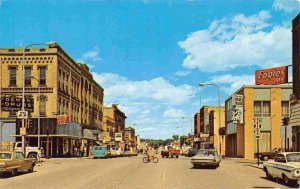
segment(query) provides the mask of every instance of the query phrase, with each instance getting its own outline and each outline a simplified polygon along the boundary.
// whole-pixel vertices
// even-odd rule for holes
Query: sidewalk
[[[229,158],[227,159],[231,159],[235,160],[236,163],[244,163],[249,166],[259,169],[263,169],[263,161],[260,161],[259,166],[257,164],[257,160],[252,160],[241,158]]]

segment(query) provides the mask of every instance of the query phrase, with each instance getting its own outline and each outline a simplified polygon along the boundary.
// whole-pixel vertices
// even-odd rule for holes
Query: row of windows
[[[254,101],[254,117],[270,117],[271,113],[271,105],[270,101]],[[282,101],[281,104],[281,111],[282,117],[288,117],[289,115],[289,101]]]
[[[17,85],[17,67],[9,67],[9,86],[16,87]],[[46,84],[46,67],[39,67],[39,85],[41,86],[45,86]],[[32,68],[30,67],[25,67],[25,86],[31,86],[32,79]],[[20,78],[22,78],[21,76]]]

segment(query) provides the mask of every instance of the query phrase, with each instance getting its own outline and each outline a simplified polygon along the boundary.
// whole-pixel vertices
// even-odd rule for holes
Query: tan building
[[[136,147],[136,140],[135,133],[135,129],[131,127],[127,127],[126,129],[125,127],[125,138],[126,146],[129,147]]]
[[[200,114],[198,111],[194,116],[194,141],[193,146],[195,149],[199,149],[200,147]]]
[[[30,122],[33,124],[27,129],[27,140],[31,145],[38,146],[37,136],[38,118],[40,114],[40,129],[41,143],[42,147],[46,148],[46,136],[50,138],[49,150],[51,156],[65,156],[74,154],[74,148],[79,148],[85,145],[89,149],[93,140],[97,139],[97,135],[100,131],[102,127],[102,120],[103,114],[102,110],[103,102],[103,88],[93,80],[93,77],[86,65],[75,62],[61,47],[55,43],[46,48],[34,48],[26,49],[24,61],[25,67],[25,99],[26,104],[25,109],[29,111]],[[23,55],[24,49],[16,48],[7,49],[3,48],[0,51],[0,80],[1,106],[0,115],[1,119],[8,119],[15,120],[16,124],[12,124],[7,130],[7,135],[16,135],[16,140],[20,140],[19,129],[21,127],[20,122],[16,117],[16,112],[20,110],[21,106],[15,102],[22,98],[22,73]]]
[[[104,131],[109,132],[109,136],[111,137],[112,142],[108,143],[113,146],[118,146],[122,148],[123,150],[125,147],[125,121],[127,117],[126,117],[125,113],[118,109],[117,105],[115,104],[114,104],[110,107],[104,107],[103,110],[103,118],[104,116],[103,129]],[[122,133],[122,141],[115,141],[115,134],[118,133]]]
[[[224,107],[212,106],[203,106],[200,110],[200,129],[199,134],[200,140],[199,145],[200,143],[200,149],[203,149],[214,148],[218,150],[221,149],[222,156],[225,152],[225,136],[223,135],[219,135],[219,111],[220,109],[221,121],[221,128],[224,128],[224,115],[225,115],[224,111]]]
[[[269,151],[274,148],[278,147],[282,147],[282,139],[280,135],[280,131],[282,123],[282,117],[285,117],[289,115],[289,98],[292,91],[292,87],[287,85],[245,85],[235,92],[233,95],[226,99],[225,105],[226,137],[226,156],[246,158],[247,159],[254,159],[254,153],[257,152],[257,141],[254,131],[254,118],[261,119],[261,124],[259,139],[260,137],[259,144],[260,151]]]

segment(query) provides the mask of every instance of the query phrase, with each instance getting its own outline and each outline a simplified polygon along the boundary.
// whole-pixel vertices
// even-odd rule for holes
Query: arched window
[[[42,95],[40,97],[39,107],[39,111],[41,112],[39,112],[41,116],[45,116],[46,114],[46,96]]]

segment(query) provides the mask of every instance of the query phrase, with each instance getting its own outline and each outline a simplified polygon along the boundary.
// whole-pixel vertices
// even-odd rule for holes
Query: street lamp
[[[40,149],[40,99],[41,101],[40,96],[40,80],[36,78],[33,76],[30,77],[38,82],[38,111],[37,109],[38,115],[38,149]]]
[[[190,117],[180,117],[183,119],[189,119],[191,122],[191,134],[193,134],[193,119]]]
[[[49,45],[47,46],[58,44],[55,42],[50,42],[46,43],[36,43],[30,44],[25,47],[23,52],[22,63],[22,72],[23,70],[22,78],[23,82],[22,83],[22,111],[25,111],[25,57],[26,49],[27,49],[32,46],[41,45]],[[26,154],[26,150],[25,139],[25,135],[22,135],[22,151],[25,156]],[[23,117],[22,122],[22,128],[25,129],[25,120]]]
[[[220,90],[218,85],[214,83],[199,83],[198,85],[201,87],[203,87],[207,85],[211,85],[216,87],[217,88],[218,96],[218,101],[219,117],[219,131],[221,128],[221,116],[220,101]],[[218,138],[219,144],[218,146],[218,150],[221,157],[222,155],[222,140],[219,133]]]

